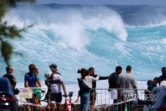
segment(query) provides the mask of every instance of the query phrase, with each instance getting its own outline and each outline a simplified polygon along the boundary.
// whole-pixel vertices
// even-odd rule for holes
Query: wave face
[[[133,74],[137,80],[145,80],[152,79],[156,76],[161,76],[161,69],[166,63],[166,58],[165,54],[166,50],[166,35],[165,16],[163,12],[165,12],[166,8],[162,7],[156,7],[148,6],[156,12],[152,13],[148,12],[147,6],[72,6],[67,6],[48,5],[46,6],[20,6],[15,9],[11,9],[5,16],[4,20],[7,20],[10,25],[14,24],[21,27],[33,24],[34,26],[22,34],[24,38],[20,40],[16,40],[13,44],[16,50],[22,53],[24,57],[14,56],[12,60],[12,64],[15,70],[14,74],[19,82],[23,82],[24,75],[28,70],[28,65],[31,63],[35,63],[39,69],[41,79],[44,80],[44,72],[49,69],[49,64],[55,63],[58,65],[58,69],[62,74],[65,82],[73,84],[77,83],[76,78],[80,76],[76,73],[78,68],[87,68],[92,66],[96,68],[96,73],[104,76],[108,75],[114,71],[117,65],[121,65],[123,68],[123,72],[125,72],[125,67],[130,64],[133,68]],[[2,58],[0,64],[2,73],[5,73],[5,65]]]

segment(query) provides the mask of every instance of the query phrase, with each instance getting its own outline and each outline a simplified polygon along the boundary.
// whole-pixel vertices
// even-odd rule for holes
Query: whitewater
[[[17,87],[23,87],[24,77],[25,73],[28,72],[28,64],[35,63],[39,70],[39,77],[43,83],[43,87],[47,87],[44,84],[44,73],[49,70],[49,65],[53,63],[58,64],[58,70],[62,75],[68,91],[74,91],[76,96],[78,91],[77,78],[81,76],[76,72],[80,68],[85,68],[94,67],[96,74],[99,74],[103,76],[107,76],[111,73],[115,71],[115,67],[119,65],[123,68],[123,73],[125,73],[125,69],[127,65],[132,65],[132,73],[138,82],[138,88],[146,88],[146,81],[155,77],[159,77],[161,74],[161,68],[166,65],[166,58],[165,54],[166,50],[166,14],[165,16],[166,9],[165,7],[147,6],[118,6],[114,5],[110,6],[80,5],[64,5],[50,4],[52,5],[28,6],[19,6],[14,9],[10,9],[3,20],[7,20],[9,25],[16,25],[20,28],[33,24],[33,27],[29,28],[26,32],[22,33],[23,39],[17,39],[13,41],[10,41],[13,45],[16,51],[21,52],[24,56],[18,56],[14,55],[10,64],[14,67],[14,71],[13,75],[17,78]],[[1,57],[0,62],[1,77],[5,72],[6,65]],[[99,81],[97,87],[100,88],[108,88],[108,84],[107,81]]]

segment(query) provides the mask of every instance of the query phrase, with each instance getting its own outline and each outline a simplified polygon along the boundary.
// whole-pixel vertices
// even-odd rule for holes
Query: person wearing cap
[[[52,72],[51,76],[49,78],[53,80],[60,81],[58,83],[54,83],[50,84],[51,92],[51,101],[56,101],[57,110],[60,111],[60,104],[62,100],[62,95],[61,86],[62,86],[64,93],[65,97],[66,95],[66,88],[61,75],[58,71],[57,73],[57,65],[56,64],[52,64],[49,66]]]

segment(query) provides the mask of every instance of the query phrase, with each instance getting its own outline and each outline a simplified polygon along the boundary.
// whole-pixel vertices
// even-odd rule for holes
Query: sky
[[[151,5],[166,5],[166,0],[37,0],[37,4],[48,4],[52,3],[65,4],[110,4],[125,5],[140,5],[144,4]]]

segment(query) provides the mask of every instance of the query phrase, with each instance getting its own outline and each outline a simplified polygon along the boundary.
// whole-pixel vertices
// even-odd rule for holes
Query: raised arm
[[[100,78],[99,74],[97,77],[94,77],[90,76],[93,81],[95,81],[99,80],[99,76]]]
[[[105,80],[109,78],[108,76],[101,76],[100,75],[99,80]]]

